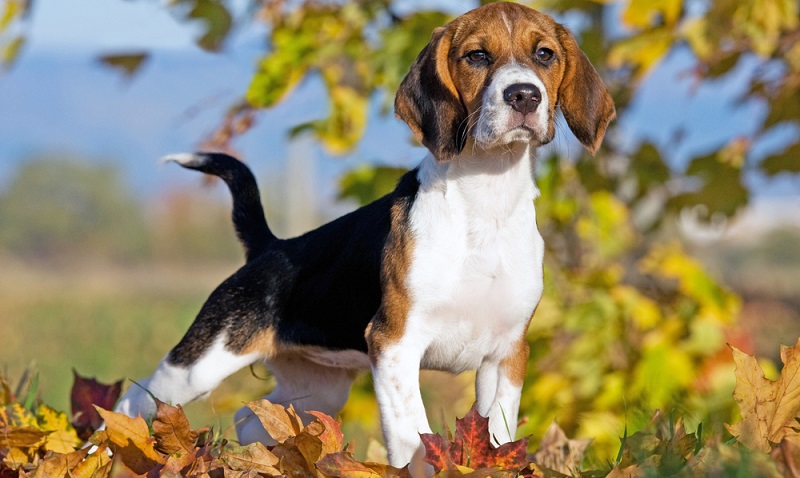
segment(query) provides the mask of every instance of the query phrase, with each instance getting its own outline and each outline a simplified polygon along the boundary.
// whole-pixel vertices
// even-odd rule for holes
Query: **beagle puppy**
[[[416,138],[430,151],[418,167],[401,177],[394,191],[372,203],[292,240],[276,238],[267,226],[255,181],[247,166],[224,154],[191,154],[168,157],[183,166],[223,178],[233,194],[233,223],[246,252],[246,264],[214,290],[181,341],[165,356],[152,376],[129,389],[115,409],[130,415],[155,413],[150,393],[165,402],[185,403],[211,392],[228,374],[263,359],[278,382],[266,399],[274,403],[336,415],[344,404],[357,371],[371,368],[390,463],[401,468],[422,448],[419,433],[430,432],[419,388],[419,369],[435,369],[457,373],[476,369],[477,411],[489,419],[490,432],[498,444],[514,440],[521,389],[530,348],[524,336],[543,290],[542,261],[544,246],[536,225],[534,169],[537,148],[553,140],[557,106],[579,142],[595,153],[615,112],[610,94],[568,30],[546,15],[515,3],[492,3],[469,12],[435,30],[400,86],[395,100],[396,115],[407,123]],[[275,443],[246,406],[235,415],[240,442]]]

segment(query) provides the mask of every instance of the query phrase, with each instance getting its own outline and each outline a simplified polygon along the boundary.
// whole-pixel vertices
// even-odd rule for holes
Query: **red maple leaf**
[[[71,408],[73,420],[72,424],[78,433],[79,437],[85,440],[104,422],[93,405],[109,410],[113,408],[120,395],[122,384],[121,380],[113,384],[103,384],[92,378],[81,377],[74,369],[74,381],[71,392]]]
[[[473,469],[490,468],[506,471],[519,471],[529,463],[526,456],[526,452],[528,441],[528,437],[496,447],[492,444],[488,424],[488,419],[478,413],[475,404],[462,419],[456,419],[455,438],[446,437],[436,434],[420,434],[426,453],[425,459],[437,471],[455,469],[457,465],[465,466]]]

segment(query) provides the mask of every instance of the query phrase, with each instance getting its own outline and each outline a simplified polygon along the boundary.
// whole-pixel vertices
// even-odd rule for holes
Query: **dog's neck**
[[[529,206],[538,195],[534,180],[535,148],[528,143],[514,143],[491,149],[483,149],[469,142],[457,158],[447,161],[439,161],[429,154],[421,163],[418,175],[421,191],[438,192],[449,198],[447,204],[460,209],[469,216],[501,221],[517,212],[520,206]]]

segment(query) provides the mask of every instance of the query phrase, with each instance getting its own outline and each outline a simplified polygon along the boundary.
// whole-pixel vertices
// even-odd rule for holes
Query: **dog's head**
[[[471,11],[434,31],[430,42],[420,53],[399,88],[395,102],[396,115],[407,123],[418,140],[429,149],[438,160],[449,160],[458,155],[470,139],[485,150],[517,141],[538,145],[550,142],[555,134],[555,107],[560,106],[568,125],[580,142],[593,154],[598,149],[609,123],[615,116],[613,101],[597,72],[580,49],[571,33],[549,16],[515,3],[493,3]]]

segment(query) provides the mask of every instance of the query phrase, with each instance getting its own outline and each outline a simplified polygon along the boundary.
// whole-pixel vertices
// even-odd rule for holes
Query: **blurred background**
[[[280,237],[302,233],[390,190],[396,178],[425,154],[391,112],[394,91],[433,28],[480,4],[476,1],[355,0],[351,1],[229,0],[3,0],[0,9],[0,371],[14,381],[28,368],[38,371],[42,398],[59,409],[67,409],[73,369],[106,382],[145,377],[183,334],[210,291],[243,263],[229,220],[229,196],[222,185],[157,160],[165,154],[203,149],[226,150],[249,162],[259,180],[270,224]],[[546,242],[546,292],[528,334],[533,350],[523,397],[521,432],[539,438],[554,418],[572,435],[594,437],[597,460],[612,454],[624,429],[640,428],[656,409],[678,410],[692,427],[701,422],[719,433],[734,414],[732,361],[727,343],[763,358],[768,372],[780,368],[779,344],[794,344],[800,334],[800,29],[797,2],[786,0],[686,0],[607,2],[542,0],[524,3],[551,14],[570,27],[614,94],[618,116],[597,156],[585,153],[560,118],[556,141],[540,153],[538,217]],[[211,397],[188,408],[194,425],[228,427],[234,410],[272,387],[267,370],[258,365],[231,378]],[[469,376],[424,375],[430,421],[462,416],[473,400]],[[379,434],[369,375],[359,381],[343,414],[348,438],[363,444]]]

